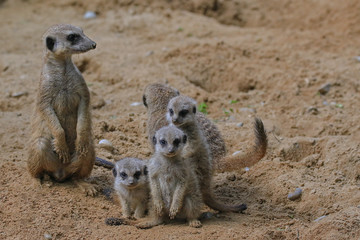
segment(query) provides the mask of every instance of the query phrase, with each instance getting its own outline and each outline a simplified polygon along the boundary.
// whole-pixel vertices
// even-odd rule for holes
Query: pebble
[[[141,102],[134,102],[129,105],[133,106],[138,106],[142,104]]]
[[[245,124],[243,122],[241,122],[235,125],[238,127],[241,127]]]
[[[360,56],[356,56],[355,59],[356,60],[360,62]]]
[[[324,95],[328,93],[330,91],[331,85],[332,84],[329,83],[322,85],[320,89],[317,91],[321,94]]]
[[[124,220],[119,218],[110,217],[110,218],[105,219],[105,224],[108,225],[112,226],[116,226],[120,225],[125,224]]]
[[[21,92],[17,92],[10,95],[10,96],[14,98],[18,98],[22,96],[27,96],[28,94],[28,92],[27,91],[23,91]]]
[[[326,217],[328,216],[326,215],[324,215],[314,220],[314,222],[317,222],[321,220]]]
[[[290,193],[289,193],[287,198],[292,201],[293,201],[301,197],[302,193],[302,189],[300,188],[296,188],[296,190],[294,192]]]
[[[99,141],[99,145],[100,147],[110,151],[112,151],[114,148],[112,144],[109,140],[105,139],[103,139]]]
[[[240,153],[241,153],[241,151],[237,151],[232,154],[234,156]]]
[[[249,171],[251,169],[249,167],[245,167],[244,169],[245,171]]]
[[[86,19],[92,19],[97,17],[95,16],[97,16],[95,12],[91,11],[87,11],[84,15],[83,18]]]
[[[45,239],[52,239],[52,235],[47,233],[45,233],[44,236]]]
[[[323,106],[324,105],[326,106],[330,104],[325,100],[323,102]]]
[[[150,50],[152,51],[148,51],[145,55],[146,57],[150,56],[154,54],[154,51]]]
[[[307,110],[307,112],[313,115],[317,115],[319,112],[317,108],[312,106],[310,106]]]

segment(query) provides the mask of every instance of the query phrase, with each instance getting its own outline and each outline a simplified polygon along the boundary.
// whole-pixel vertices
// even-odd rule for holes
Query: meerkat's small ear
[[[194,105],[193,110],[194,115],[196,112],[196,107]]]
[[[148,173],[147,166],[144,166],[144,170],[143,171],[144,175],[147,175]]]
[[[55,39],[51,37],[47,37],[46,40],[46,45],[49,50],[52,51],[54,50],[55,40]]]
[[[146,100],[146,96],[144,94],[143,97],[143,103],[146,108],[148,107]]]
[[[187,141],[187,135],[184,135],[183,138],[183,143],[185,144]]]
[[[113,167],[112,172],[115,178],[117,176],[117,172],[115,168],[114,169]]]
[[[156,145],[157,141],[157,140],[155,136],[153,136],[152,140],[154,145]]]

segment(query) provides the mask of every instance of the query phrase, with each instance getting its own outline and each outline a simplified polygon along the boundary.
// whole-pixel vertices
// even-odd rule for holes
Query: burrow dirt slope
[[[360,110],[359,79],[360,63],[355,57],[360,55],[360,2],[356,0],[339,1],[315,0],[298,1],[282,0],[269,1],[251,0],[202,0],[180,1],[152,0],[142,1],[112,0],[77,1],[9,0],[0,2],[0,126],[1,151],[0,160],[0,239],[42,239],[46,233],[54,239],[360,239]],[[203,221],[203,228],[193,230],[181,221],[147,230],[139,230],[131,226],[108,227],[103,221],[108,217],[121,217],[120,205],[100,194],[95,197],[86,196],[70,182],[61,184],[46,181],[41,188],[36,188],[26,170],[28,129],[37,89],[42,62],[42,35],[48,27],[57,23],[69,23],[82,27],[85,33],[99,45],[96,50],[74,57],[87,82],[92,94],[93,129],[96,143],[105,138],[111,141],[117,150],[113,154],[97,147],[97,155],[112,161],[127,156],[148,159],[151,153],[146,137],[146,111],[144,105],[132,106],[136,102],[141,102],[143,89],[148,84],[156,82],[167,83],[208,106],[208,117],[218,124],[226,141],[229,154],[248,149],[253,141],[252,122],[256,115],[263,120],[269,136],[269,147],[266,157],[248,170],[219,174],[214,177],[214,190],[219,199],[228,203],[247,203],[248,207],[244,214],[222,213]],[[89,180],[99,185],[100,191],[111,187],[112,176],[110,171],[96,166]],[[290,202],[286,195],[298,187],[303,189],[302,198]],[[84,19],[83,15],[88,10],[98,13],[95,19]],[[331,84],[330,90],[322,95],[318,90],[325,84]]]

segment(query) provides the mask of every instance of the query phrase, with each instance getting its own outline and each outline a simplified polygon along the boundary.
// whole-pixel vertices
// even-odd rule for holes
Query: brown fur
[[[43,65],[34,114],[31,123],[31,135],[29,147],[28,169],[31,175],[36,178],[42,178],[44,174],[48,174],[57,181],[61,182],[70,178],[74,179],[76,184],[84,191],[93,196],[96,192],[95,188],[82,180],[90,175],[95,161],[95,152],[93,142],[91,118],[89,105],[90,99],[89,91],[85,82],[80,72],[73,63],[71,58],[72,54],[81,53],[95,48],[96,44],[86,36],[80,28],[70,25],[61,24],[50,27],[43,36],[43,40],[45,47],[43,59]],[[74,36],[69,37],[70,34],[75,34],[75,40],[70,41]]]
[[[151,214],[153,218],[152,220],[138,225],[139,228],[149,228],[161,224],[168,218],[172,219],[176,217],[187,219],[190,227],[201,227],[201,223],[198,219],[200,216],[200,212],[202,204],[202,200],[199,183],[192,163],[186,155],[184,157],[184,147],[187,141],[187,136],[179,129],[173,125],[162,127],[157,131],[153,139],[156,151],[150,160],[148,166],[151,195],[153,206]]]

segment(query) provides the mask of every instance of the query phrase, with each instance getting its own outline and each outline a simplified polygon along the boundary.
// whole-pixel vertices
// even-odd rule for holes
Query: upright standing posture
[[[125,158],[116,162],[113,170],[113,174],[115,178],[114,183],[114,189],[121,203],[122,211],[123,216],[130,219],[132,211],[134,211],[134,217],[138,219],[144,217],[148,205],[149,197],[149,187],[147,169],[145,162],[139,159],[135,158]]]
[[[43,36],[44,49],[43,64],[35,110],[31,123],[31,137],[29,147],[28,169],[31,175],[36,178],[42,178],[44,174],[48,174],[57,181],[61,182],[70,178],[74,179],[78,186],[89,195],[94,195],[97,191],[92,185],[87,183],[82,180],[90,175],[95,161],[95,153],[94,149],[89,105],[90,97],[88,88],[80,72],[73,62],[71,58],[73,54],[83,53],[96,48],[96,43],[88,38],[80,28],[71,25],[61,24],[50,27]]]
[[[155,148],[155,152],[148,165],[151,196],[153,205],[151,214],[153,218],[152,221],[137,225],[140,228],[149,228],[160,224],[168,218],[172,219],[176,217],[182,218],[186,218],[190,227],[201,227],[201,222],[198,220],[202,204],[202,199],[198,181],[192,163],[188,161],[184,149],[187,139],[186,135],[179,129],[172,125],[161,128],[158,130],[153,138]]]

